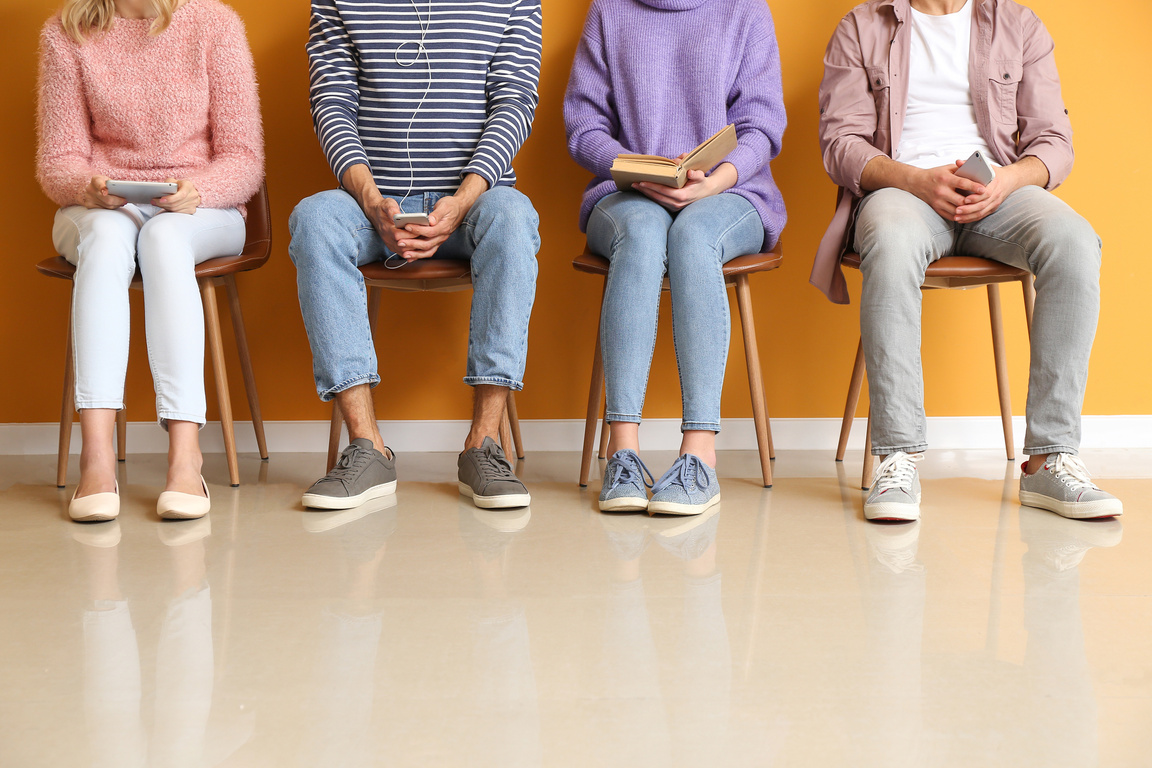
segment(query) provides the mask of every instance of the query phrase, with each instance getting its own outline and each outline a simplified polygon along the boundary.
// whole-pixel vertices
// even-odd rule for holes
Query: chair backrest
[[[270,208],[267,190],[267,184],[264,180],[255,194],[246,204],[247,214],[247,234],[244,252],[255,251],[261,247],[270,250],[271,242],[271,229]]]

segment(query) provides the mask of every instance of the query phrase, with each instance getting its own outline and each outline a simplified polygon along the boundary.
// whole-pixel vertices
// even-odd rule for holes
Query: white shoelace
[[[882,461],[875,471],[872,483],[882,492],[887,490],[899,488],[911,491],[912,485],[916,472],[916,463],[923,460],[924,454],[909,454],[898,450]]]
[[[1058,453],[1055,462],[1045,462],[1043,469],[1052,471],[1056,478],[1060,480],[1072,489],[1077,491],[1088,490],[1099,490],[1097,486],[1091,481],[1089,472],[1083,462],[1075,455],[1063,453]]]

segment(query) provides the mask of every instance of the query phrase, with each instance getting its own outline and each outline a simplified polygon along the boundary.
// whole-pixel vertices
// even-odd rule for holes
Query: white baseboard
[[[465,420],[381,421],[380,429],[390,447],[402,452],[458,451],[469,424]],[[1000,417],[929,417],[928,442],[935,449],[968,450],[993,449],[1003,444]],[[1083,417],[1083,449],[1152,448],[1152,415]],[[771,420],[775,448],[783,450],[836,450],[840,426],[840,419],[778,419]],[[323,452],[326,448],[329,428],[328,421],[269,421],[264,423],[271,452]],[[584,421],[570,420],[522,420],[521,425],[525,449],[532,451],[579,451],[582,445]],[[0,455],[32,455],[53,454],[57,451],[58,424],[0,424]],[[679,419],[653,419],[645,421],[640,433],[645,447],[654,450],[677,448],[680,438]],[[752,419],[725,419],[716,446],[723,450],[753,450],[757,447]],[[129,450],[135,453],[164,453],[167,449],[166,435],[155,422],[129,423]],[[255,453],[256,445],[250,422],[236,422],[237,449],[243,453]],[[212,423],[202,433],[202,448],[207,452],[223,452],[223,440],[217,423]],[[849,449],[862,450],[864,441],[865,419],[855,419]],[[1024,417],[1015,417],[1014,434],[1017,448],[1023,447]],[[79,428],[73,430],[71,452],[79,452]]]

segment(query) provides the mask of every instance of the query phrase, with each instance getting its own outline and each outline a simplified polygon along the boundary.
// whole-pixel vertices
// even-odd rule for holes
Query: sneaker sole
[[[1063,502],[1041,494],[1021,490],[1020,495],[1020,503],[1025,506],[1034,507],[1049,510],[1065,518],[1082,520],[1089,519],[1097,519],[1122,516],[1123,512],[1123,506],[1119,499],[1111,499],[1088,502]]]
[[[644,511],[648,509],[648,499],[641,500],[637,497],[619,497],[606,500],[600,500],[598,503],[600,511],[609,512],[623,512]]]
[[[302,503],[306,508],[330,510],[349,509],[359,506],[372,499],[389,495],[395,493],[397,484],[395,480],[390,482],[374,486],[355,496],[343,497],[338,497],[307,493],[302,495]]]
[[[470,498],[477,507],[484,509],[501,509],[523,507],[530,506],[531,494],[507,494],[495,496],[483,496],[476,494],[470,486],[463,482],[458,481],[458,489],[460,494]]]
[[[702,504],[689,504],[670,502],[650,501],[647,507],[649,514],[662,514],[686,516],[691,515],[698,515],[703,513],[720,502],[721,496],[719,493]]]
[[[920,519],[920,505],[922,494],[917,494],[915,505],[902,503],[877,503],[864,505],[864,515],[867,520],[882,521],[914,521]]]

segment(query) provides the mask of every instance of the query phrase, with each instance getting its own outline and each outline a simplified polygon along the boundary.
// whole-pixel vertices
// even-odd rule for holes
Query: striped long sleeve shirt
[[[400,196],[409,192],[455,192],[465,174],[478,173],[491,187],[515,183],[511,162],[529,134],[538,99],[541,46],[541,3],[537,0],[312,0],[308,46],[311,111],[319,140],[338,181],[355,163],[368,165],[381,192]]]

